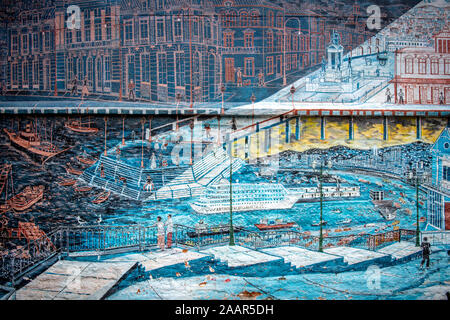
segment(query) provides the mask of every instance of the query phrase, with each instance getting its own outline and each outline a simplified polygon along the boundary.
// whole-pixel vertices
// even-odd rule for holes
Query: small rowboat
[[[101,193],[92,201],[94,204],[98,204],[102,203],[108,199],[111,193],[111,191],[105,191]]]
[[[75,175],[80,175],[84,172],[80,170],[74,168],[69,165],[67,165],[66,169],[67,173]]]
[[[79,187],[74,187],[74,190],[77,192],[87,192],[93,189],[91,188],[93,187],[87,186],[81,186]]]
[[[59,181],[58,184],[62,186],[72,186],[78,181],[74,179],[64,179],[66,180]]]
[[[295,224],[295,222],[287,222],[289,223],[273,224],[255,224],[256,227],[260,230],[264,230],[279,229],[290,228],[294,226]]]
[[[77,160],[82,163],[88,165],[92,165],[98,160],[94,159],[90,159],[85,157],[80,156],[76,156]]]
[[[13,209],[17,211],[23,211],[29,208],[42,199],[43,197],[45,187],[42,184],[37,186],[27,186],[22,192],[7,200],[7,204]]]

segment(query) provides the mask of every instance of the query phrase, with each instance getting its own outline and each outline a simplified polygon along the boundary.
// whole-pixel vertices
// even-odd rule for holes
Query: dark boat
[[[187,232],[187,235],[191,238],[195,238],[201,236],[212,236],[216,235],[229,234],[229,226],[221,226],[219,227],[215,227],[208,229],[204,229],[197,231],[195,231]],[[242,232],[241,231],[242,227],[233,227],[234,233]]]
[[[94,204],[98,204],[102,203],[108,199],[111,193],[111,191],[105,191],[101,193],[92,201]]]
[[[327,221],[322,220],[322,221],[321,223],[317,222],[314,222],[310,225],[313,226],[320,226],[322,224],[324,227],[327,223]]]
[[[293,226],[297,223],[293,222],[282,222],[281,220],[278,220],[274,221],[266,222],[268,221],[262,221],[258,224],[255,224],[256,227],[260,230],[267,230],[282,229],[294,227]]]

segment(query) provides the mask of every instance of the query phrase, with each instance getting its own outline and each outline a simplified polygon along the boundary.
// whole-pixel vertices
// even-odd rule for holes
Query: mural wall
[[[450,90],[450,54],[449,3],[445,1],[389,1],[389,11],[382,3],[374,4],[383,13],[379,16],[364,2],[267,1],[263,0],[121,1],[3,1],[0,28],[0,77],[2,93],[0,97],[0,278],[2,295],[18,299],[181,299],[376,299],[426,299],[425,278],[433,284],[440,299],[448,288],[448,231],[450,227]],[[407,275],[418,270],[424,238],[429,236],[436,261],[418,284],[410,284]],[[383,278],[383,286],[395,288],[387,293],[366,283],[369,270],[382,268],[392,276]],[[88,286],[82,280],[89,268],[107,270]],[[81,281],[81,288],[68,285],[69,275]],[[323,288],[326,283],[335,283],[329,292]]]

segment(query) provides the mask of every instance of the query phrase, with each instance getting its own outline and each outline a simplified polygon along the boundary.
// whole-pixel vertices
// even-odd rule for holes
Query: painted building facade
[[[395,58],[395,77],[392,81],[394,84],[396,96],[394,101],[399,102],[401,96],[403,96],[403,102],[410,104],[450,104],[450,30],[448,24],[444,30],[434,36],[435,43],[433,47],[425,48],[409,47],[396,51]]]
[[[5,64],[5,88],[9,91],[26,93],[32,91],[45,95],[80,95],[85,83],[90,96],[105,96],[115,99],[137,99],[141,101],[183,101],[193,103],[220,99],[222,85],[233,88],[237,87],[270,85],[271,81],[284,79],[288,75],[321,63],[331,32],[338,30],[342,37],[346,50],[366,39],[367,33],[356,17],[344,25],[327,23],[325,18],[311,9],[301,10],[297,7],[284,1],[272,2],[264,0],[194,0],[190,1],[144,0],[122,1],[118,0],[80,1],[49,0],[27,4],[20,2],[21,12],[8,28],[7,38],[8,52]],[[67,10],[71,5],[80,7],[79,26],[69,29],[67,21],[73,17],[73,11]],[[355,9],[351,16],[358,16],[359,11]]]

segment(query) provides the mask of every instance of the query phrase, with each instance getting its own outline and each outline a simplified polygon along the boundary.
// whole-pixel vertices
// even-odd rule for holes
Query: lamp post
[[[252,107],[252,128],[254,124],[254,103],[256,100],[256,98],[253,92],[251,97]]]
[[[140,131],[142,131],[141,144],[141,168],[144,168],[143,156],[143,152],[144,136],[144,132],[145,118],[142,118],[141,121],[142,130]]]
[[[191,132],[190,150],[190,165],[194,164],[193,163],[193,159],[192,155],[193,151],[193,133],[194,127],[195,125],[193,120],[191,120],[189,124],[189,125]]]
[[[125,145],[124,130],[124,122],[125,116],[122,116],[122,122],[123,126],[122,135],[122,145]]]
[[[105,126],[104,141],[104,155],[107,156],[107,147],[106,143],[107,139],[107,117],[104,117]]]
[[[323,173],[325,164],[330,170],[332,166],[331,160],[326,162],[322,159],[321,158],[319,173],[319,181],[320,203],[320,218],[319,225],[320,229],[319,240],[319,252],[323,252],[323,187],[322,189],[323,181]],[[316,169],[317,165],[317,161],[314,160],[312,164],[313,169]]]
[[[221,116],[219,115],[217,116],[218,124],[218,133],[217,144],[220,145],[221,143],[221,138],[220,140],[221,132],[221,126],[220,128],[221,122]]]
[[[176,131],[180,130],[179,129],[179,122],[178,109],[181,99],[181,94],[178,92],[176,95],[177,106],[176,107]]]
[[[222,96],[222,104],[221,113],[223,116],[224,112],[224,94],[226,89],[224,85],[222,84],[220,88],[220,89]]]
[[[230,236],[229,243],[230,247],[235,245],[234,237],[233,218],[232,220],[233,208],[233,203],[232,205],[233,199],[233,195],[232,190],[233,192],[232,185],[232,165],[233,161],[232,152],[232,142],[230,138],[229,150],[230,166],[230,193],[230,223],[229,230]]]

